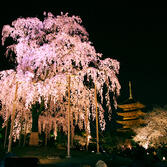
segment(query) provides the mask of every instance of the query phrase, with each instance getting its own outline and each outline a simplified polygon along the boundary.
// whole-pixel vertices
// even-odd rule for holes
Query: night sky
[[[147,105],[152,104],[163,105],[167,104],[167,78],[166,71],[167,41],[167,8],[130,8],[127,4],[123,4],[118,7],[111,6],[103,7],[95,7],[90,6],[77,8],[73,7],[57,7],[51,4],[52,8],[42,4],[37,7],[33,5],[28,6],[23,8],[18,6],[14,7],[11,5],[8,7],[0,7],[6,10],[6,12],[0,11],[0,32],[4,24],[9,24],[14,20],[20,16],[25,17],[29,16],[42,18],[43,12],[46,11],[50,11],[55,15],[59,15],[61,11],[65,13],[67,12],[71,15],[79,15],[83,21],[82,25],[85,27],[89,34],[90,40],[93,44],[98,52],[102,53],[104,58],[108,57],[116,59],[120,62],[120,73],[118,76],[122,88],[120,97],[118,98],[118,102],[123,101],[129,97],[128,83],[130,79],[132,83],[132,92],[135,99]],[[1,70],[4,66],[4,63],[0,62]],[[2,47],[1,48],[1,56],[3,56]]]

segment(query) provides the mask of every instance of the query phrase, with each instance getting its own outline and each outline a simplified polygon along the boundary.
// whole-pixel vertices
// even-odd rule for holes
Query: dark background
[[[4,24],[9,24],[14,20],[20,16],[25,17],[36,17],[42,18],[43,12],[51,11],[55,15],[59,15],[61,11],[65,13],[68,12],[70,16],[73,15],[79,15],[83,21],[82,25],[86,28],[89,34],[90,40],[93,44],[98,52],[102,53],[104,58],[108,57],[116,59],[120,62],[120,73],[118,76],[122,88],[120,97],[118,98],[118,102],[123,101],[129,97],[128,82],[132,81],[132,89],[133,97],[146,105],[150,105],[154,104],[159,105],[163,105],[167,104],[167,97],[166,99],[167,91],[166,59],[167,53],[167,8],[163,8],[163,5],[159,6],[157,5],[153,7],[131,6],[127,3],[121,3],[120,5],[110,4],[104,6],[86,5],[87,6],[80,5],[80,7],[62,7],[52,4],[48,6],[49,2],[44,2],[46,3],[36,5],[29,3],[20,6],[16,4],[8,4],[8,6],[1,6],[0,17],[0,32]],[[1,71],[6,65],[2,58],[3,54],[3,48],[1,45],[0,56],[0,67]]]

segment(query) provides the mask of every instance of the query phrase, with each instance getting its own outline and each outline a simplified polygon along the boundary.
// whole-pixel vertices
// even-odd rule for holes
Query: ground
[[[130,164],[131,160],[122,158],[121,161],[119,159],[119,163],[114,160],[113,162],[113,156],[106,153],[96,154],[96,152],[87,151],[75,150],[71,150],[71,157],[69,158],[66,157],[67,153],[66,149],[61,149],[55,148],[54,146],[52,147],[13,147],[12,152],[12,153],[8,155],[4,155],[8,157],[12,157],[16,156],[18,158],[24,158],[24,162],[26,162],[26,158],[29,162],[33,159],[38,158],[40,167],[50,167],[54,166],[59,167],[94,167],[98,160],[103,160],[106,164],[110,166],[111,164],[115,163],[114,167],[115,166],[126,165]]]
[[[4,154],[4,156],[1,156],[0,163],[0,167],[3,167],[6,158],[6,160],[10,167],[16,167],[12,164],[14,164],[18,167],[22,166],[26,166],[35,167],[38,160],[38,167],[54,167],[52,166],[61,167],[95,167],[96,163],[100,160],[104,161],[107,165],[109,167],[129,167],[140,166],[144,167],[145,166],[150,167],[148,166],[155,167],[161,167],[159,166],[167,167],[167,162],[165,161],[160,161],[157,159],[155,159],[155,157],[151,160],[146,157],[144,159],[137,153],[137,158],[132,157],[130,152],[126,152],[126,154],[122,155],[118,153],[114,153],[110,154],[104,152],[100,154],[96,154],[96,152],[87,151],[79,150],[71,150],[71,157],[69,158],[66,157],[67,153],[66,148],[56,148],[55,146],[45,147],[18,147],[18,146],[12,148],[12,153],[8,154]],[[18,165],[21,164],[20,166]]]

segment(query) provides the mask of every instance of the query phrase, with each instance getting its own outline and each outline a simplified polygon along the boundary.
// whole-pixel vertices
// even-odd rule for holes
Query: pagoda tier
[[[117,112],[118,115],[123,117],[123,120],[134,119],[135,119],[141,116],[144,116],[145,114],[146,113],[142,112],[142,110],[137,110],[133,111],[121,112]]]
[[[138,102],[134,102],[136,103],[124,104],[118,105],[119,108],[123,109],[123,111],[129,111],[137,109],[143,109],[145,106],[142,104]]]
[[[125,104],[126,103],[119,105],[118,106],[117,114],[119,117],[120,118],[116,121],[119,125],[123,126],[117,130],[119,131],[127,131],[131,129],[132,127],[141,125],[143,123],[142,118],[145,114],[142,110],[146,107],[142,104],[138,102],[136,102],[133,100],[129,100],[125,102],[127,103]]]
[[[121,121],[117,121],[117,123],[122,124],[123,126],[127,126],[130,127],[134,125],[138,125],[142,123],[142,120],[140,119],[134,119],[136,120],[131,120],[123,121],[125,120]]]

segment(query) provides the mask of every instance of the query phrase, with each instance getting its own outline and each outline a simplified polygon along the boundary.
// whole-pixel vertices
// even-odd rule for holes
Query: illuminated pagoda
[[[126,132],[130,130],[134,125],[137,126],[142,124],[142,117],[146,114],[143,111],[143,110],[145,107],[145,105],[144,105],[139,102],[134,100],[132,96],[131,82],[129,82],[129,99],[128,99],[121,104],[118,104],[118,107],[117,114],[119,118],[116,122],[120,125],[122,126],[116,130],[122,132]]]

